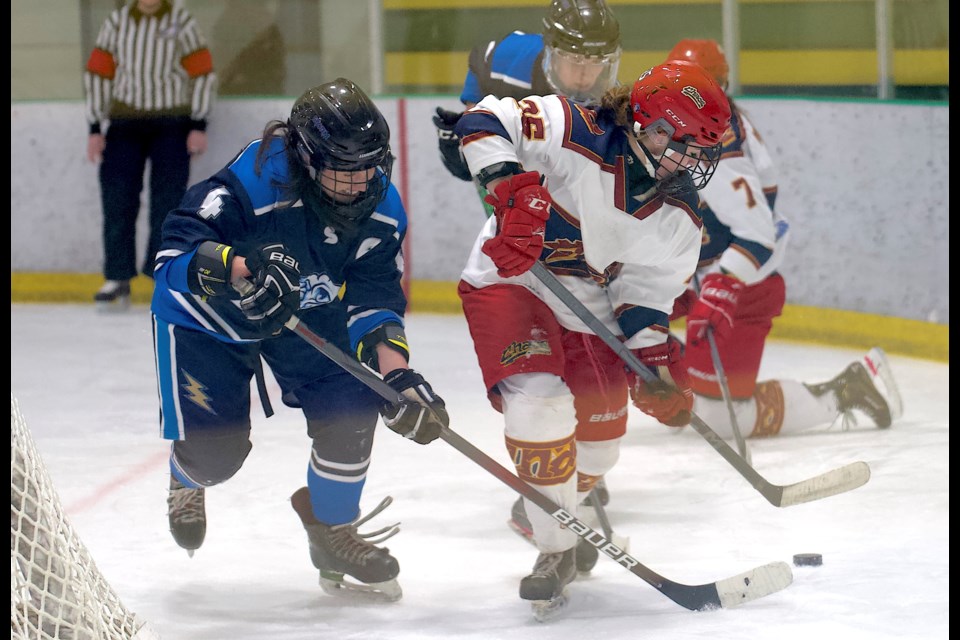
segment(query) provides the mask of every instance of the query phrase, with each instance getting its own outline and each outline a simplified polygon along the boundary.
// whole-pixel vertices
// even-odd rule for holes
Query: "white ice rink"
[[[166,519],[167,445],[158,435],[156,391],[148,309],[138,306],[123,314],[98,314],[91,305],[11,305],[11,386],[75,528],[126,605],[151,623],[164,640],[474,639],[479,640],[643,639],[820,640],[946,639],[949,631],[949,365],[889,355],[904,398],[905,416],[884,432],[864,425],[847,432],[826,426],[800,436],[748,441],[755,468],[772,483],[789,484],[860,459],[871,465],[872,480],[850,493],[783,509],[770,505],[691,428],[677,433],[633,411],[618,466],[607,476],[612,498],[607,510],[617,533],[630,538],[630,554],[665,577],[686,584],[707,583],[804,552],[822,553],[822,567],[793,567],[794,581],[787,589],[735,609],[703,612],[685,610],[611,560],[602,556],[592,573],[570,585],[571,606],[562,618],[541,625],[517,594],[518,582],[531,568],[537,552],[505,526],[514,492],[444,441],[421,447],[380,426],[361,507],[366,511],[390,494],[396,502],[371,524],[402,521],[402,532],[387,544],[400,562],[403,599],[394,604],[348,603],[322,593],[307,553],[306,536],[288,498],[305,480],[309,446],[301,413],[282,407],[275,384],[271,385],[276,416],[267,420],[254,399],[252,453],[234,479],[207,491],[208,533],[203,547],[191,558],[171,540]],[[413,315],[407,320],[413,363],[447,401],[452,429],[506,466],[501,419],[487,404],[465,322],[459,316]],[[816,382],[831,378],[861,352],[774,341],[767,346],[762,375]]]

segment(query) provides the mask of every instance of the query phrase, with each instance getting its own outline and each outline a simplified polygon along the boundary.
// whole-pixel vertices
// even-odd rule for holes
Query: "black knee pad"
[[[356,464],[369,458],[372,447],[374,433],[377,422],[377,413],[371,415],[341,416],[333,418],[307,420],[308,432],[313,441],[312,448],[320,458],[343,464]]]
[[[248,432],[208,438],[195,438],[188,440],[174,442],[173,453],[175,464],[193,482],[202,486],[212,486],[223,482],[232,477],[241,467],[252,447]]]

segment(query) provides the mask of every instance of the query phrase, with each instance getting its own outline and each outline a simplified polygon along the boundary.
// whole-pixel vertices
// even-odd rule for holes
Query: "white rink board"
[[[789,303],[864,312],[941,323],[949,323],[948,274],[948,106],[920,104],[770,99],[741,100],[770,146],[782,174],[778,207],[791,221],[792,237],[784,272]],[[102,247],[97,169],[85,160],[86,130],[81,102],[20,102],[11,105],[11,271],[93,273],[100,271]],[[431,116],[436,105],[458,109],[458,100],[448,97],[382,98],[376,100],[391,124],[396,162],[393,180],[405,188],[405,201],[411,221],[411,251],[407,257],[413,279],[455,282],[483,219],[482,207],[471,185],[451,177],[440,164]],[[210,150],[194,162],[191,174],[194,182],[215,172],[261,131],[268,119],[285,117],[293,100],[220,99],[209,125]],[[145,243],[145,212],[139,225],[141,250]]]

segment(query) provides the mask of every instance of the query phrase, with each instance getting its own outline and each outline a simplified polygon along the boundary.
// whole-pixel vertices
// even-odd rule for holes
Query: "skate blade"
[[[520,525],[511,518],[507,523],[511,530],[531,544],[535,545],[533,538],[533,531]]]
[[[870,350],[863,359],[865,365],[876,386],[880,387],[888,404],[892,420],[896,420],[903,416],[903,402],[884,351],[877,346]],[[880,385],[875,384],[879,378]]]
[[[542,623],[549,621],[558,617],[564,609],[566,609],[569,603],[569,599],[566,589],[560,595],[548,600],[531,601],[531,607],[535,620]]]
[[[331,572],[321,572],[319,582],[323,591],[329,595],[345,598],[361,599],[366,601],[393,602],[400,600],[402,596],[402,590],[396,579],[389,580],[377,583],[363,583],[349,580],[342,574]]]

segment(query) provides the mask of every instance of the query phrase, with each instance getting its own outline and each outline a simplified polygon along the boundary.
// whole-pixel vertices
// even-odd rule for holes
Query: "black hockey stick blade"
[[[775,485],[765,479],[696,414],[692,412],[690,425],[755,488],[765,498],[776,507],[785,507],[812,501],[849,491],[865,484],[870,479],[870,471],[866,462],[856,462],[791,485]],[[649,381],[657,377],[541,263],[537,261],[529,271],[616,353],[632,371],[645,380]]]

